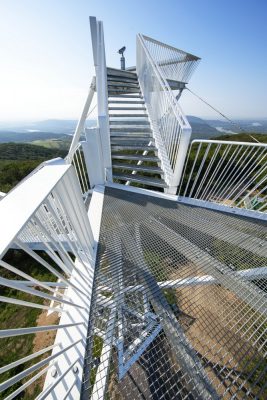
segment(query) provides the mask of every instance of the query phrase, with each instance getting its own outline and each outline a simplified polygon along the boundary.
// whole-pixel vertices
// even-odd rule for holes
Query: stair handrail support
[[[162,138],[160,134],[156,118],[154,118],[153,113],[145,88],[145,81],[147,80],[146,71],[144,67],[141,53],[138,47],[138,41],[142,41],[140,33],[137,37],[136,50],[137,50],[136,59],[136,70],[138,79],[140,86],[141,91],[144,99],[151,124],[152,128],[153,135],[158,151],[158,155],[161,161],[161,166],[164,173],[164,177],[167,184],[169,185],[171,180],[172,174],[171,166],[168,157],[166,150],[164,146]],[[151,55],[147,54],[147,50],[143,45],[142,48],[146,54],[148,61]]]
[[[109,122],[108,107],[107,73],[105,52],[104,33],[102,21],[98,21],[95,17],[90,17],[90,23],[93,54],[94,63],[96,75],[96,88],[97,98],[98,120],[98,124],[102,150],[106,181],[112,182],[112,164],[111,157],[110,134]]]
[[[66,162],[70,164],[71,163],[78,144],[80,140],[80,137],[85,128],[85,124],[88,114],[96,89],[96,78],[97,77],[93,76],[90,86],[89,92],[80,117],[75,130],[69,150],[68,154],[66,158]]]
[[[138,77],[144,98],[146,102],[153,129],[153,134],[159,150],[159,156],[161,160],[163,169],[168,187],[165,191],[171,194],[176,194],[178,186],[180,182],[183,168],[191,136],[192,129],[188,121],[162,72],[150,53],[145,43],[143,34],[137,34],[137,61],[136,66]],[[153,72],[153,77],[156,81],[155,85],[159,86],[161,92],[164,92],[164,105],[167,109],[168,113],[172,113],[175,120],[168,128],[168,137],[161,131],[160,120],[158,116],[158,110],[154,110],[150,106],[149,94],[151,97],[152,88],[148,88],[149,92],[146,90],[144,76],[144,66],[141,58],[139,45],[141,46]],[[162,118],[167,115],[166,111]],[[153,117],[153,110],[155,115]]]

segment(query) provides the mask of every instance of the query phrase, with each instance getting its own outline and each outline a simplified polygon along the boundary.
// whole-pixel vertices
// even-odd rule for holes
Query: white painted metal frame
[[[98,118],[98,124],[101,141],[101,145],[103,157],[103,161],[105,172],[105,180],[112,182],[112,166],[111,157],[110,134],[109,126],[108,105],[107,75],[105,51],[104,34],[102,21],[98,21],[95,17],[90,17],[91,36],[92,42],[94,64],[96,73],[96,86],[97,96]]]
[[[82,112],[80,118],[76,127],[75,131],[66,160],[70,163],[71,163],[79,142],[81,134],[83,133],[85,128],[85,124],[88,114],[93,98],[94,94],[96,90],[96,80],[95,75],[92,79],[89,92]]]
[[[81,142],[78,142],[76,146],[77,147],[72,150],[72,156],[70,160],[72,165],[74,166],[80,187],[81,192],[86,200],[90,188],[89,169],[88,170],[85,156],[86,157],[84,150],[84,141]]]
[[[197,204],[212,202],[225,206],[225,208],[234,207],[235,209],[242,209],[243,214],[246,209],[261,214],[267,211],[267,144],[261,143],[207,140],[192,140],[184,168],[182,180],[179,189],[180,198],[186,201],[197,200]]]
[[[191,128],[172,91],[167,81],[167,78],[163,74],[157,63],[149,51],[145,41],[150,39],[140,34],[137,37],[137,54],[136,69],[140,85],[146,104],[153,130],[153,134],[161,161],[165,179],[169,187],[166,192],[176,195],[177,187],[181,178],[184,163],[191,135]]]
[[[58,313],[61,317],[58,325],[0,330],[0,338],[16,336],[53,330],[57,331],[55,343],[47,348],[16,361],[0,369],[1,373],[52,350],[52,354],[4,382],[0,386],[0,392],[25,378],[30,374],[35,373],[35,375],[6,398],[13,398],[42,375],[47,373],[44,391],[38,398],[64,398],[67,392],[75,399],[80,397],[84,357],[95,259],[97,244],[97,236],[96,227],[100,225],[101,215],[98,214],[98,222],[94,221],[95,226],[92,230],[83,204],[78,182],[73,167],[62,160],[55,160],[45,165],[25,180],[12,191],[1,201],[0,210],[0,218],[6,228],[0,232],[0,241],[1,267],[6,269],[25,279],[26,282],[1,278],[1,285],[18,290],[36,297],[61,304],[61,308],[48,306],[32,301],[25,301],[14,298],[1,296],[0,300],[24,307],[38,308]],[[52,282],[42,282],[23,272],[15,266],[9,264],[2,259],[14,241],[18,248],[24,251],[36,262],[46,268],[60,280],[66,289],[62,291],[57,290]],[[42,243],[46,253],[57,265],[56,270],[52,264],[30,248],[26,242],[21,240],[23,233],[28,230]],[[76,262],[72,261],[69,251],[75,256]],[[69,381],[74,382],[70,391]],[[95,219],[97,215],[94,210]]]

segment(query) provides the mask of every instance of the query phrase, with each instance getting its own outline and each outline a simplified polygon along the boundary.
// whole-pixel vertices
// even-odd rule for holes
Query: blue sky
[[[127,65],[135,65],[135,35],[139,32],[197,55],[202,59],[189,84],[190,88],[232,118],[254,118],[267,117],[267,0],[141,0],[128,1],[124,0],[0,0],[1,13],[0,36],[1,61],[0,66],[0,121],[33,120],[52,118],[78,118],[86,96],[93,71],[93,67],[88,16],[93,15],[104,22],[107,60],[108,65],[119,67],[119,56],[116,51],[125,44]],[[185,113],[202,117],[216,117],[218,116],[187,92],[182,95],[181,103]]]

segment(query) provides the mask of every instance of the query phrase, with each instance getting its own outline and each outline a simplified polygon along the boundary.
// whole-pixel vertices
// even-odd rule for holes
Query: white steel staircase
[[[163,400],[266,399],[267,309],[267,144],[209,140],[195,140],[190,143],[191,128],[177,101],[199,58],[142,35],[137,36],[136,72],[106,68],[103,23],[92,16],[90,20],[94,62],[96,72],[66,159],[56,159],[43,163],[0,201],[0,256],[1,314],[0,345],[3,350],[0,371],[0,395],[7,400],[15,398],[61,400]],[[94,93],[97,97],[97,123],[94,128],[86,129],[86,120]],[[28,326],[25,321],[26,310],[41,312],[43,318]],[[37,336],[42,346],[36,348],[31,341],[28,354],[24,352],[23,338],[30,336],[34,341]],[[5,319],[7,309],[12,311],[12,318]],[[16,317],[22,308],[24,318]]]
[[[161,162],[158,156],[158,151],[153,136],[150,122],[148,117],[147,110],[141,91],[136,73],[111,68],[107,68],[108,104],[109,102],[109,118],[113,175],[113,179],[120,182],[136,183],[149,187],[167,188],[167,185],[163,178],[164,174],[160,166]]]

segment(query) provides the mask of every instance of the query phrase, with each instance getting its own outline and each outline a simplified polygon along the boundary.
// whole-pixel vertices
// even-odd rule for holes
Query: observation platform
[[[136,399],[233,398],[263,398],[267,395],[266,382],[266,335],[264,331],[267,310],[266,283],[267,248],[266,244],[267,222],[191,205],[169,199],[164,194],[132,188],[119,189],[112,185],[105,188],[99,241],[92,298],[92,312],[87,340],[83,389],[84,398],[102,399],[105,393],[108,398],[125,399]]]
[[[267,394],[267,159],[267,143],[196,139],[191,141],[191,127],[179,103],[180,95],[199,61],[198,57],[143,35],[137,34],[135,70],[122,70],[106,67],[103,23],[90,16],[92,45],[95,73],[66,158],[50,160],[41,164],[0,201],[0,218],[3,228],[0,233],[1,339],[0,394],[7,400],[18,397],[28,399],[35,395],[37,400],[92,400],[267,399]],[[94,95],[97,103],[97,122],[95,127],[87,127],[87,118],[91,114]]]

